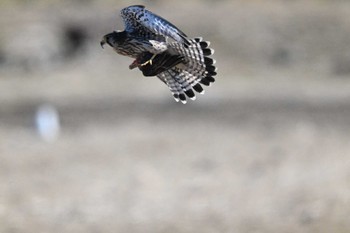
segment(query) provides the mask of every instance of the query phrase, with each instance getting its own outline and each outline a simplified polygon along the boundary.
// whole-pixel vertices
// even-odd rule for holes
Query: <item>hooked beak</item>
[[[103,47],[107,42],[107,40],[106,35],[104,36],[103,37],[100,43],[101,47],[103,48]]]
[[[105,42],[106,44],[106,39],[104,37],[103,40],[101,40],[100,44],[103,49],[104,47]]]

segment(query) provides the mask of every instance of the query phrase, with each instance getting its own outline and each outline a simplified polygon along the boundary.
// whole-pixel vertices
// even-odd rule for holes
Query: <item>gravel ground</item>
[[[90,10],[75,7],[53,10],[43,5],[28,7],[11,5],[2,7],[0,17],[2,26],[9,21],[7,17],[12,12],[20,12],[13,18],[13,27],[6,27],[0,35],[0,76],[0,232],[8,233],[27,232],[204,232],[270,232],[346,233],[350,231],[350,82],[346,54],[348,30],[341,30],[348,27],[348,4],[343,2],[310,1],[306,6],[302,1],[270,1],[262,8],[260,2],[222,1],[217,5],[194,0],[190,5],[194,9],[201,6],[198,18],[214,9],[213,18],[231,9],[237,9],[236,13],[229,16],[234,29],[225,37],[217,37],[226,21],[217,20],[219,27],[212,28],[203,22],[190,21],[189,25],[180,20],[189,14],[178,5],[169,14],[169,7],[157,1],[149,4],[157,12],[165,12],[188,31],[196,31],[213,41],[219,68],[218,81],[194,102],[183,105],[174,102],[167,88],[156,79],[144,78],[136,71],[127,70],[130,59],[118,57],[111,50],[98,48],[99,37],[110,30],[115,19],[114,10],[126,2],[121,0],[113,9],[110,1],[101,6],[90,2]],[[56,140],[45,141],[37,133],[35,118],[38,108],[48,103],[58,111],[61,127]],[[85,45],[72,54],[60,50],[61,40],[57,37],[68,30],[81,33]],[[24,51],[21,43],[9,43],[11,36],[18,39],[18,28],[28,28],[31,45]],[[309,32],[294,40],[289,36],[311,27]],[[69,19],[74,27],[67,25],[63,19],[72,12],[79,13]],[[41,53],[29,60],[27,55],[40,50]],[[336,43],[331,46],[327,42],[332,36]],[[226,49],[231,39],[238,42]],[[270,47],[271,41],[277,43],[276,50]]]

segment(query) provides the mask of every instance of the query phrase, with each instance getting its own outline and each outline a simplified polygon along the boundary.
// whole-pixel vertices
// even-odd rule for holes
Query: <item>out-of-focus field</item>
[[[22,1],[0,1],[0,232],[8,233],[25,232],[204,232],[279,232],[348,233],[350,229],[350,2],[346,1],[241,1],[85,1]],[[176,103],[165,85],[155,78],[144,78],[138,70],[128,70],[131,59],[117,55],[110,48],[100,49],[99,42],[102,36],[110,31],[124,28],[117,12],[122,8],[135,3],[141,4],[170,20],[190,36],[202,36],[213,43],[218,69],[217,83],[206,89],[206,94],[185,105]],[[61,129],[57,138],[48,142],[42,139],[37,132],[35,122],[36,112],[44,103],[55,107],[60,117]]]

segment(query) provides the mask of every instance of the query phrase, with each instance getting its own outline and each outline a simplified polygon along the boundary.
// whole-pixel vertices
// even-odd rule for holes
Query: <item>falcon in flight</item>
[[[209,57],[214,53],[213,49],[209,48],[210,43],[199,37],[191,39],[184,33],[174,25],[163,18],[147,10],[141,5],[132,5],[121,10],[121,16],[125,25],[125,31],[114,31],[105,35],[100,43],[102,47],[107,43],[119,54],[133,58],[134,60],[129,67],[130,69],[137,68],[142,72],[144,76],[156,76],[168,86],[175,100],[180,101],[185,104],[188,98],[193,100],[196,98],[195,93],[205,94],[202,85],[208,86],[215,81],[214,77],[216,74],[215,60]]]

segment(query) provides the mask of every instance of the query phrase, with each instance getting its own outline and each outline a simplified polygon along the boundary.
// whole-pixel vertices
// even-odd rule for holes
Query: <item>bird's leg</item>
[[[151,58],[145,62],[140,65],[143,66],[144,66],[148,64],[152,65],[152,61],[156,56],[158,54],[153,54]]]

